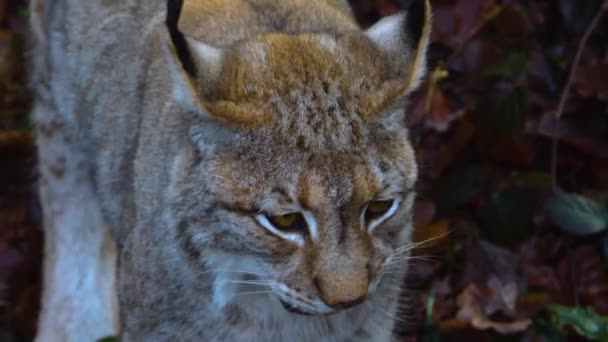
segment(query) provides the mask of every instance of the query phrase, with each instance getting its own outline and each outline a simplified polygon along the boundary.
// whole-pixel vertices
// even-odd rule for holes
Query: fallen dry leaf
[[[587,153],[595,157],[608,162],[608,142],[594,138],[585,132],[572,126],[563,120],[560,120],[557,124],[556,134],[559,140],[564,143],[572,146],[582,152]],[[552,114],[547,114],[543,116],[538,125],[536,133],[548,138],[553,137],[554,127],[554,122]]]
[[[434,217],[436,212],[436,205],[432,200],[428,199],[420,199],[416,201],[414,208],[414,230],[423,230],[430,224]]]
[[[431,240],[431,249],[416,249],[413,255],[421,258],[412,263],[406,286],[416,285],[424,299],[430,291],[434,296],[432,320],[439,329],[441,341],[495,341],[497,333],[527,330],[523,338],[530,336],[529,318],[542,311],[548,303],[594,306],[597,312],[608,313],[608,269],[599,238],[582,239],[561,235],[542,220],[535,220],[529,234],[533,236],[514,250],[473,243],[481,236],[486,240],[489,229],[498,219],[495,215],[479,221],[480,208],[513,183],[512,175],[523,173],[547,173],[550,155],[551,120],[584,29],[600,1],[454,0],[431,0],[434,12],[427,81],[411,97],[406,115],[420,170],[417,191],[423,199],[416,205],[414,238],[419,242],[450,231],[449,239]],[[35,333],[42,247],[43,242],[39,227],[41,213],[37,207],[35,151],[32,136],[25,132],[31,125],[27,118],[31,99],[26,86],[27,66],[24,51],[27,26],[26,0],[0,0],[0,284],[5,283],[5,306],[0,305],[0,340],[28,341]],[[558,126],[557,183],[565,190],[578,193],[605,192],[608,187],[608,126],[605,121],[608,80],[605,76],[608,63],[608,25],[604,19],[587,43],[565,104],[564,115]],[[515,114],[509,110],[498,116],[498,103],[483,111],[488,119],[483,126],[475,119],[484,99],[513,90],[521,90],[523,102],[528,104],[505,137],[499,138],[493,133]],[[360,23],[367,28],[382,16],[407,8],[414,0],[349,0]],[[433,190],[464,164],[488,171],[470,175],[484,181],[474,182],[460,175],[435,198]],[[442,205],[442,200],[464,191],[466,201],[448,208]],[[439,72],[444,73],[431,85],[428,80]],[[519,186],[529,189],[532,185],[522,182]],[[469,184],[469,188],[457,189],[461,184]],[[416,313],[424,306],[416,302]],[[431,254],[433,261],[422,260]],[[458,313],[467,320],[456,319]],[[534,293],[523,293],[529,287]]]
[[[519,318],[515,317],[515,308],[518,295],[517,286],[514,282],[504,284],[495,276],[491,276],[486,286],[479,287],[475,284],[471,284],[465,288],[457,298],[457,303],[459,310],[456,315],[457,319],[470,324],[474,327],[481,330],[492,329],[502,334],[510,334],[525,331],[533,321],[527,318]],[[490,317],[497,313],[502,314],[508,318],[500,322]]]
[[[418,229],[414,230],[413,241],[417,242],[421,244],[420,248],[429,248],[434,246],[442,242],[446,239],[449,233],[451,227],[451,221],[448,219],[441,219],[428,225],[423,229]]]

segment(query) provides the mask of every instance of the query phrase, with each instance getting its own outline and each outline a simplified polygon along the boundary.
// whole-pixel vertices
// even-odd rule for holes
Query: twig
[[[447,66],[449,66],[453,60],[463,52],[465,47],[469,41],[471,41],[480,31],[500,14],[509,2],[511,0],[507,0],[501,5],[496,5],[490,9],[490,11],[477,21],[473,28],[471,28],[465,37],[459,41],[457,45],[449,56],[440,65],[436,66],[433,72],[433,77],[427,88],[425,97],[424,116],[427,117],[431,110],[431,103],[436,87],[440,81],[448,77]]]
[[[552,139],[551,162],[551,174],[553,191],[557,192],[559,188],[557,180],[557,154],[558,146],[557,129],[559,120],[563,114],[566,101],[568,98],[573,81],[575,73],[579,65],[583,50],[591,34],[595,29],[604,13],[608,8],[608,0],[604,0],[599,10],[593,18],[590,23],[579,42],[575,56],[571,66],[570,72],[566,83],[561,93],[556,111],[555,112],[553,120]]]
[[[460,55],[463,51],[468,42],[470,41],[501,13],[506,8],[510,1],[506,1],[502,4],[497,4],[492,7],[489,12],[482,17],[467,34],[461,41],[459,41],[453,52],[446,58],[445,63],[447,66],[451,63],[453,59]]]

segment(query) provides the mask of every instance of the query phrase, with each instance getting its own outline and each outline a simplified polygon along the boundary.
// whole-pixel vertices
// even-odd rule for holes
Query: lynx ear
[[[219,79],[228,54],[223,50],[187,37],[179,30],[178,26],[183,0],[167,0],[166,34],[163,46],[165,54],[170,70],[174,98],[177,104],[189,111],[199,114],[198,119],[206,121],[208,126],[225,126],[231,129],[247,127],[257,127],[268,121],[265,115],[254,108],[239,104],[230,99],[217,94],[218,86],[222,83]]]
[[[417,88],[422,78],[426,72],[426,52],[428,47],[431,23],[431,8],[428,0],[415,0],[411,7],[407,12],[394,15],[384,18],[368,29],[366,34],[380,50],[384,51],[389,57],[406,75],[405,84],[406,87],[405,92],[406,94]]]
[[[197,80],[203,80],[207,84],[213,84],[220,74],[222,63],[222,50],[187,37],[179,30],[178,26],[183,0],[167,0],[167,7],[166,25],[167,33],[163,43],[163,47],[166,59],[170,67],[173,95],[177,103],[190,110],[200,112],[204,111],[204,100],[200,90],[197,86]]]

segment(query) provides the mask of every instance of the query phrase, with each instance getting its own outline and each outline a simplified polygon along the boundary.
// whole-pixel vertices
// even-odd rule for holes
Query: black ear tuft
[[[422,36],[425,25],[426,17],[426,12],[427,0],[414,0],[410,6],[406,13],[406,28],[409,32],[406,32],[406,36],[412,38],[412,42],[416,45],[419,43]]]
[[[196,73],[196,68],[186,40],[184,36],[178,27],[179,20],[183,4],[183,0],[167,0],[167,6],[166,25],[175,48],[177,56],[181,63],[183,68],[190,76],[194,76]]]

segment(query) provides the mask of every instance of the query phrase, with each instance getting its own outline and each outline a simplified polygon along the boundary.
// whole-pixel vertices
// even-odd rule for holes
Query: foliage
[[[560,329],[566,326],[573,328],[577,333],[591,340],[608,341],[608,316],[604,316],[602,317],[596,314],[592,308],[574,307],[569,307],[558,305],[553,305],[549,307],[553,317],[554,325]]]
[[[580,195],[560,192],[549,199],[546,206],[549,217],[562,229],[574,235],[588,235],[601,232],[608,228],[608,206],[597,202],[590,198],[584,197]]]

